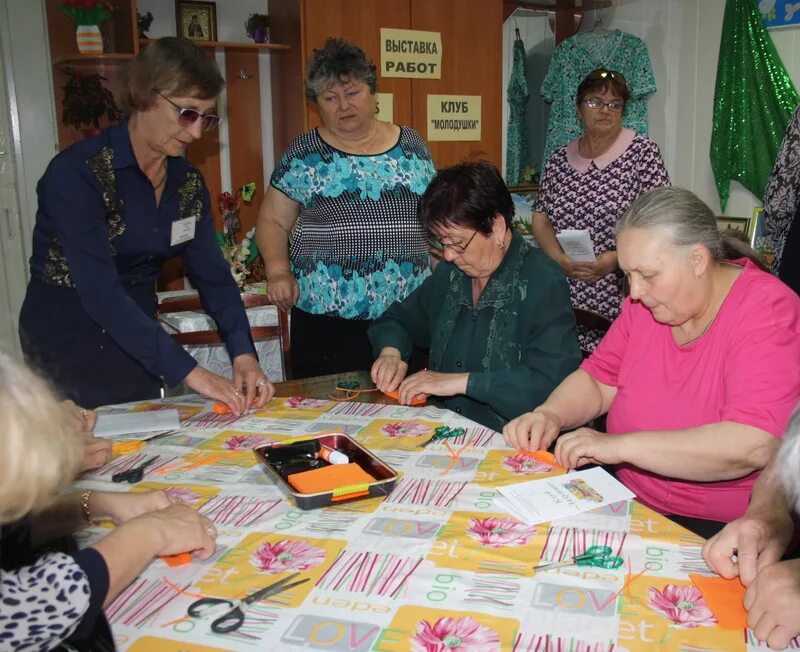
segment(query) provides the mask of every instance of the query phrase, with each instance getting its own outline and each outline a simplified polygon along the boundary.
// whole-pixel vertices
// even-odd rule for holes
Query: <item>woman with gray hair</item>
[[[800,297],[742,253],[755,254],[717,231],[713,212],[691,192],[677,188],[659,188],[641,197],[626,211],[617,225],[618,257],[631,288],[620,315],[594,353],[536,409],[509,423],[503,432],[507,443],[522,449],[548,448],[558,437],[554,452],[558,463],[570,469],[592,462],[618,466],[617,475],[642,502],[706,537],[744,513],[755,478],[776,452],[792,410],[800,398]],[[607,412],[607,434],[580,426]],[[560,431],[578,428],[560,437]]]
[[[20,339],[28,364],[41,368],[65,396],[86,408],[159,397],[163,385],[176,386],[183,382],[198,393],[225,403],[237,415],[270,399],[274,389],[259,367],[247,317],[229,266],[217,245],[207,188],[201,173],[183,158],[189,145],[217,126],[216,101],[224,83],[217,66],[197,45],[184,38],[164,37],[146,46],[121,74],[121,103],[128,118],[90,139],[78,142],[58,154],[50,163],[37,188],[39,202],[33,237],[30,281],[20,315]],[[168,334],[154,317],[157,311],[156,282],[164,260],[181,257],[208,313],[213,317],[225,341],[232,362],[233,378],[224,378],[205,369]]]
[[[788,425],[783,443],[774,459],[755,483],[749,505],[745,515],[728,525],[703,546],[703,555],[708,566],[723,577],[730,579],[738,577],[747,590],[743,603],[748,612],[748,625],[759,640],[764,641],[773,649],[783,649],[789,646],[791,640],[800,634],[800,561],[797,549],[786,561],[779,561],[787,550],[794,530],[793,513],[800,515],[800,405]]]
[[[373,360],[366,332],[371,321],[381,316],[389,305],[406,297],[430,274],[426,233],[417,216],[417,205],[435,171],[428,148],[416,131],[376,119],[376,68],[361,49],[341,39],[331,38],[311,57],[305,91],[321,117],[323,125],[299,136],[286,150],[276,168],[259,214],[256,237],[265,261],[270,299],[283,309],[292,308],[291,349],[294,376],[303,377],[368,368]]]

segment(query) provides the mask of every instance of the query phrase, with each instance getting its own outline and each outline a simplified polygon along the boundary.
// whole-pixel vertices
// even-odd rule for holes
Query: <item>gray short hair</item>
[[[64,406],[59,403],[45,381],[0,350],[0,429],[3,439],[3,452],[0,458],[0,525],[17,520],[27,514],[47,507],[56,497],[58,492],[67,487],[74,479],[84,451],[82,436],[74,426],[74,420],[66,415]]]
[[[796,513],[800,513],[800,404],[799,404],[788,424],[783,442],[777,454],[778,471],[784,491],[790,506]]]
[[[706,248],[715,262],[726,259],[748,258],[762,270],[769,271],[766,265],[749,245],[718,230],[714,213],[702,200],[689,190],[676,187],[662,187],[651,190],[637,199],[623,214],[615,226],[617,236],[628,228],[657,229],[676,247],[689,247],[700,245]]]
[[[315,49],[309,63],[309,67],[305,82],[305,90],[308,98],[316,103],[318,95],[331,85],[345,81],[356,81],[366,83],[373,95],[377,89],[377,72],[376,67],[361,48],[339,38],[328,38],[322,49]]]

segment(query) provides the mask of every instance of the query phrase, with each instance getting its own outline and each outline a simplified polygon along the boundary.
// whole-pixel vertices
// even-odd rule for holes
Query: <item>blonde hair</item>
[[[0,524],[11,522],[48,506],[60,491],[73,481],[84,452],[80,433],[45,381],[0,350],[0,439],[2,446],[0,457]]]
[[[783,442],[777,454],[777,458],[779,466],[779,471],[785,494],[792,510],[800,514],[800,405],[799,403],[788,424]]]

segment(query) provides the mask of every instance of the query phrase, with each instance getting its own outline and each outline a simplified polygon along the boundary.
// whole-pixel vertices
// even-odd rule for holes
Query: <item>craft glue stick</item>
[[[317,457],[320,458],[333,465],[344,464],[348,464],[350,460],[345,454],[322,445],[321,448],[317,454]]]

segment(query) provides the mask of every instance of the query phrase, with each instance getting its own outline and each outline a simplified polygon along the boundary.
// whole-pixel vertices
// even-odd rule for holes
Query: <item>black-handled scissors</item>
[[[251,605],[261,600],[307,582],[309,578],[289,583],[301,574],[298,572],[255,592],[239,601],[221,598],[201,598],[190,605],[188,609],[188,615],[192,617],[199,617],[221,605],[224,605],[231,608],[214,620],[211,625],[211,629],[214,633],[223,634],[232,632],[240,628],[244,622],[246,613]]]
[[[143,479],[145,468],[154,462],[158,459],[158,456],[153,456],[141,464],[124,471],[118,472],[112,475],[112,481],[116,483],[123,482],[128,482],[134,484],[139,482]]]

